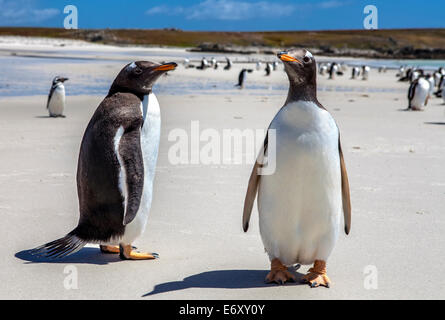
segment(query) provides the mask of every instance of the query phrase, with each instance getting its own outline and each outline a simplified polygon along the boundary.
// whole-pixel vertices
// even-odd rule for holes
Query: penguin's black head
[[[291,83],[296,85],[309,84],[315,84],[316,78],[316,62],[313,56],[308,50],[304,49],[293,49],[295,50],[284,51],[277,54],[278,58],[284,63],[285,69]]]
[[[57,85],[55,84],[66,82],[64,81],[68,80],[68,78],[60,77],[61,76],[56,76],[53,80],[52,85]]]
[[[117,92],[122,91],[131,92],[140,95],[144,95],[148,94],[152,91],[152,87],[156,80],[163,74],[168,71],[173,70],[177,67],[177,64],[173,62],[159,64],[147,61],[137,61],[126,65],[120,72],[114,81],[110,91]]]

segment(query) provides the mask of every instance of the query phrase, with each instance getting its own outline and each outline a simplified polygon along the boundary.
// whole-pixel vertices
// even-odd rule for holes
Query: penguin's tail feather
[[[56,259],[57,258],[62,258],[72,254],[78,251],[88,243],[75,235],[70,233],[64,237],[45,244],[36,248],[31,250],[30,252],[32,255]]]

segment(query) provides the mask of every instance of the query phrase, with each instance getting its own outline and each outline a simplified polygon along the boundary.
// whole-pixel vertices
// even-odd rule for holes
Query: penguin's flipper
[[[128,225],[135,217],[140,206],[143,189],[144,179],[144,173],[143,160],[140,139],[141,133],[141,129],[140,125],[129,125],[121,137],[118,146],[119,162],[121,162],[122,170],[124,173],[122,179],[123,190],[122,191],[126,207],[124,213],[123,225]]]
[[[351,210],[350,193],[348,177],[345,164],[340,141],[340,136],[339,139],[339,150],[340,162],[341,174],[342,194],[343,210],[344,214],[345,230],[345,234],[349,234],[351,226]]]
[[[250,177],[244,203],[243,216],[243,228],[244,232],[247,232],[249,226],[249,222],[253,206],[256,196],[260,179],[259,171],[262,165],[263,160],[268,144],[268,135],[266,135],[262,149],[261,149],[254,166]]]
[[[50,100],[52,96],[54,91],[55,91],[56,86],[52,86],[48,95],[47,103],[46,107],[48,110]]]
[[[410,102],[413,98],[415,93],[415,88],[417,84],[417,81],[414,81],[410,86],[408,92],[408,99]]]

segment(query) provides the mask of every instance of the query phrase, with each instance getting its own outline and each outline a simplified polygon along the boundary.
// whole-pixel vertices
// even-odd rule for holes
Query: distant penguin
[[[63,83],[69,79],[67,78],[57,76],[53,79],[47,101],[47,109],[49,113],[50,117],[65,117],[65,115],[63,114],[65,106],[65,88]]]
[[[352,79],[356,79],[360,74],[360,69],[357,67],[352,67],[351,78]]]
[[[189,65],[190,64],[190,60],[187,58],[186,58],[183,60],[183,64],[186,69]]]
[[[441,77],[437,86],[437,90],[434,94],[438,97],[440,98],[441,96],[443,99],[443,93],[442,95],[443,90],[445,87],[445,75],[441,75]]]
[[[232,62],[227,56],[226,59],[226,67],[225,65],[224,70],[230,70],[232,66],[233,63]]]
[[[404,66],[400,66],[399,69],[398,73],[396,73],[396,77],[403,77],[403,76],[405,72],[405,68]]]
[[[272,70],[271,65],[268,61],[266,64],[265,72],[266,72],[265,76],[269,76]]]
[[[334,63],[331,64],[329,71],[329,79],[335,79],[336,73],[337,75],[338,68],[338,64],[334,62]]]
[[[421,69],[414,69],[411,73],[409,79],[409,80],[411,83],[418,79],[420,77],[424,75],[424,71]]]
[[[435,86],[435,82],[434,78],[431,74],[427,74],[425,78],[429,83],[430,84],[428,96],[430,98],[432,98],[432,96],[434,93]]]
[[[324,64],[322,64],[319,69],[319,74],[321,75],[325,75],[328,69],[326,65]]]
[[[405,69],[404,70],[404,74],[402,74],[398,81],[410,81],[413,71],[413,68],[409,67]]]
[[[428,100],[428,96],[430,87],[430,83],[423,77],[420,77],[412,82],[408,90],[408,109],[415,110],[423,110],[427,104]]]
[[[342,152],[339,129],[333,117],[320,103],[317,98],[316,73],[316,62],[311,53],[303,48],[288,52],[282,52],[277,55],[283,61],[289,82],[289,89],[286,101],[271,122],[261,150],[250,177],[244,204],[243,219],[243,230],[247,231],[254,201],[257,196],[260,235],[271,264],[270,272],[266,277],[266,282],[282,283],[296,280],[294,275],[288,271],[288,267],[295,264],[314,265],[302,279],[312,287],[324,286],[329,287],[330,283],[326,270],[326,264],[341,231],[341,217],[344,216],[344,231],[348,235],[351,224],[351,210],[349,186],[345,163]]]
[[[275,72],[277,70],[278,66],[278,62],[276,61],[275,60],[272,64],[272,68]]]
[[[261,70],[262,64],[260,61],[257,61],[256,64],[256,69],[257,71]]]
[[[254,70],[250,69],[245,69],[244,67],[240,72],[238,78],[238,84],[234,85],[242,89],[244,86],[244,84],[246,77],[247,72],[251,73]]]
[[[212,66],[213,67],[216,63],[216,59],[213,57],[212,57],[210,62],[210,66]]]
[[[157,79],[167,71],[175,69],[177,63],[158,64],[146,61],[138,61],[125,66],[116,77],[106,97],[97,108],[88,125],[83,137],[78,160],[77,181],[80,215],[78,226],[64,237],[46,244],[33,250],[33,254],[49,257],[60,258],[76,252],[88,243],[99,244],[102,253],[119,253],[121,259],[129,259],[136,260],[157,258],[157,254],[136,252],[131,245],[145,230],[152,199],[153,185],[160,138],[160,111],[157,99],[152,90],[153,85]]]
[[[219,62],[217,60],[214,65],[214,69],[217,70],[219,66]]]
[[[362,80],[368,80],[370,71],[370,67],[365,65],[363,66],[362,67]]]
[[[204,70],[209,67],[209,64],[206,58],[204,56],[201,61],[201,65],[196,68],[196,69],[203,70]]]

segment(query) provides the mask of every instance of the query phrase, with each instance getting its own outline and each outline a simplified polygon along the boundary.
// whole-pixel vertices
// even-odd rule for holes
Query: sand
[[[199,120],[200,129],[265,129],[284,101],[286,92],[282,90],[249,90],[251,84],[286,85],[287,79],[281,70],[266,78],[260,72],[250,75],[245,90],[208,90],[203,93],[172,95],[165,88],[175,89],[175,83],[187,81],[236,81],[239,65],[231,73],[178,69],[172,76],[160,79],[165,92],[158,95],[162,116],[162,136],[155,182],[153,204],[146,232],[135,244],[139,249],[159,252],[161,259],[153,261],[122,261],[115,255],[102,255],[94,244],[61,261],[40,261],[33,259],[24,251],[64,235],[77,224],[78,208],[75,178],[78,152],[82,136],[91,115],[104,96],[67,96],[66,119],[46,118],[46,96],[0,97],[0,231],[2,243],[0,265],[1,279],[0,298],[17,299],[300,299],[445,299],[443,272],[445,239],[444,235],[445,177],[444,171],[445,137],[445,114],[441,99],[433,98],[424,112],[405,112],[407,83],[397,83],[393,70],[381,75],[373,69],[369,81],[349,80],[347,76],[335,80],[319,79],[319,100],[332,113],[340,128],[351,188],[352,212],[352,229],[349,236],[342,234],[328,262],[328,273],[333,283],[331,288],[312,289],[305,285],[289,283],[283,286],[263,284],[270,265],[259,237],[257,208],[253,212],[250,230],[244,234],[241,225],[242,208],[251,164],[221,164],[213,165],[195,164],[171,165],[167,154],[173,143],[167,137],[172,130],[180,128],[190,132],[191,121]],[[77,272],[77,289],[65,289],[64,282],[74,267]],[[367,275],[369,271],[377,270],[376,288],[369,288]],[[301,266],[296,275],[304,274],[309,266]],[[110,76],[120,68],[121,63],[110,68]],[[91,64],[84,72],[96,71]]]

